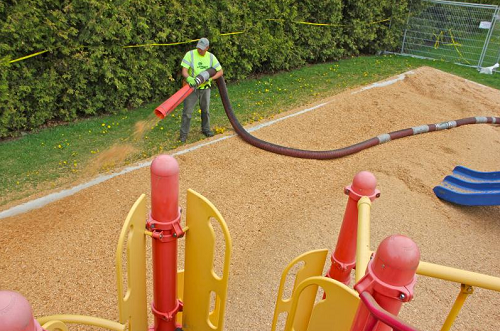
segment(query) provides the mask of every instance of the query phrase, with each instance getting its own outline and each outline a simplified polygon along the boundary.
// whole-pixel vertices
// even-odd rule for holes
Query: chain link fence
[[[410,9],[403,35],[400,53],[420,57],[443,60],[473,67],[484,67],[493,65],[500,61],[500,36],[499,7],[494,5],[486,5],[438,0],[424,0],[420,1],[414,1]]]

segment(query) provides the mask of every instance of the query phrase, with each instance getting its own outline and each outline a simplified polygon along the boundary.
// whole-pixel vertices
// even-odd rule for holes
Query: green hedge
[[[211,40],[211,51],[220,59],[227,79],[241,79],[253,74],[268,73],[300,67],[308,63],[324,62],[362,53],[373,53],[397,43],[399,30],[393,27],[404,21],[408,1],[383,0],[379,1],[359,0],[305,0],[301,1],[281,0],[230,1],[126,0],[109,1],[93,0],[24,0],[0,2],[0,138],[16,135],[21,131],[29,131],[53,121],[70,121],[78,118],[133,109],[147,102],[162,100],[176,91],[180,85],[180,62],[185,52],[194,47],[194,42],[172,46],[122,47],[128,45],[183,42],[206,36]],[[9,61],[44,50],[46,53],[14,63]],[[327,23],[333,26],[304,25],[297,22]],[[391,22],[371,23],[391,17]],[[222,34],[241,31],[245,33],[228,35]]]

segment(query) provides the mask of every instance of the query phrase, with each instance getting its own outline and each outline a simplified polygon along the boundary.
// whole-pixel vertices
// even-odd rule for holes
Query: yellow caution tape
[[[48,50],[43,50],[45,51],[42,51],[29,55],[13,60],[9,61],[9,63],[13,63],[16,62],[33,57],[44,53],[48,52]]]
[[[132,45],[124,46],[121,48],[133,48],[138,47],[157,46],[171,46],[176,45],[190,43],[198,40],[200,39],[193,39],[195,40],[190,40],[181,42],[169,43],[164,44],[156,43],[144,44]]]
[[[337,24],[319,23],[315,23],[303,21],[293,21],[293,23],[309,25],[320,26],[326,26],[345,27],[352,26],[352,24]],[[390,21],[390,18],[386,18],[388,19],[385,19],[377,21],[366,23],[369,25],[376,24],[388,21]],[[265,19],[268,21],[285,21],[282,19]]]
[[[156,43],[142,44],[122,46],[122,48],[134,48],[156,46],[171,46],[190,43],[197,41],[200,39],[194,39],[186,41],[171,43]],[[301,24],[320,26],[349,26],[351,25],[334,24],[320,23],[316,23],[301,21],[294,21],[294,23]],[[44,53],[48,52],[48,49],[43,51],[32,54],[13,60],[9,61],[9,63],[13,63],[43,54]],[[236,32],[226,33],[219,35],[222,36],[233,35],[245,33],[245,31],[238,31]],[[390,20],[389,18],[378,21],[368,23],[369,25],[374,24],[385,22]],[[265,19],[268,21],[283,21],[283,19]]]
[[[439,35],[437,35],[433,33],[433,34],[436,38],[436,41],[434,45],[434,49],[438,49],[439,48],[440,40],[443,40],[443,31],[441,31]]]
[[[302,21],[294,21],[294,23],[310,25],[319,26],[340,26],[342,25],[335,24],[319,23],[314,23]]]
[[[220,36],[232,35],[237,34],[241,34],[246,32],[244,31],[237,31],[239,32],[235,32],[222,34]]]
[[[163,44],[157,43],[143,44],[133,45],[123,46],[123,48],[134,48],[139,47],[158,46],[170,46],[182,44],[185,44],[193,42],[200,40],[201,39],[192,39],[194,40],[190,40],[181,42],[169,43]],[[220,36],[232,35],[244,33],[246,31],[237,31],[239,32],[235,32],[220,34]]]
[[[463,55],[458,48],[462,46],[462,44],[456,42],[455,40],[451,29],[449,29],[450,36],[451,40],[451,43],[444,43],[444,32],[442,31],[438,34],[440,35],[433,34],[436,39],[434,46],[434,49],[438,49],[440,44],[447,46],[453,46],[458,54],[460,59],[461,59],[470,65],[470,63]]]
[[[462,54],[459,50],[457,46],[461,46],[460,44],[456,43],[453,36],[452,31],[453,30],[449,29],[451,40],[452,40],[452,44],[459,55],[461,59],[463,59],[466,63],[470,65],[470,62],[466,59],[464,58]]]
[[[387,19],[379,20],[381,21],[376,21],[368,23],[369,25],[374,24],[376,24],[389,21],[392,19],[388,18]]]

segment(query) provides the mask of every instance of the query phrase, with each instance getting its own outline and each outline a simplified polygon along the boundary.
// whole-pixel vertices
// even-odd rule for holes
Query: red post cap
[[[179,174],[179,167],[178,163],[175,158],[169,155],[163,154],[154,159],[151,165],[151,174],[161,177],[168,177]]]
[[[405,286],[412,283],[420,260],[420,252],[415,242],[411,239],[402,235],[392,235],[382,241],[377,250],[371,267],[375,276],[385,283],[394,286]]]
[[[361,196],[367,196],[369,197],[375,194],[377,183],[376,177],[372,173],[368,171],[362,171],[355,175],[351,187],[352,191]]]
[[[0,291],[0,331],[41,331],[43,330],[37,321],[33,317],[32,309],[26,298],[17,292],[11,291]]]

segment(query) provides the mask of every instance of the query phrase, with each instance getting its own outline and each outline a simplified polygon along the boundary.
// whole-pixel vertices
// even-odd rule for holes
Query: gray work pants
[[[209,112],[210,100],[211,88],[205,89],[197,89],[193,92],[184,100],[183,107],[183,111],[181,123],[180,134],[180,138],[186,138],[189,132],[190,128],[190,123],[193,111],[195,106],[198,100],[201,110],[201,124],[203,133],[208,133],[211,131],[210,126],[210,116]]]

